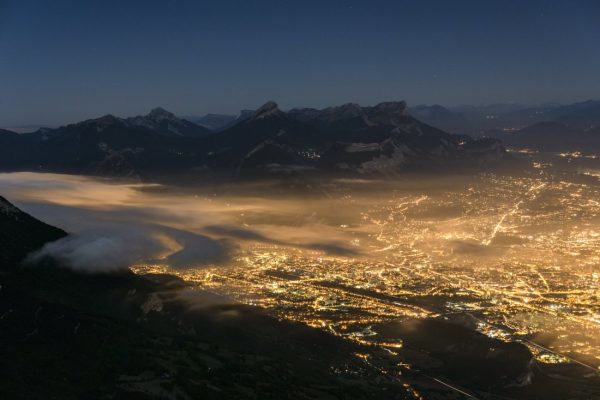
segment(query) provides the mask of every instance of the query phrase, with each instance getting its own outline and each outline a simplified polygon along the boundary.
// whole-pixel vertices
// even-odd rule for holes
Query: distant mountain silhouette
[[[557,121],[546,121],[536,123],[532,125],[516,131],[489,131],[487,134],[501,140],[505,143],[512,146],[529,148],[548,151],[582,151],[586,152],[593,151],[595,152],[600,151],[600,127],[587,130],[576,128]]]
[[[474,128],[466,116],[459,112],[453,111],[438,104],[430,106],[424,105],[418,105],[409,109],[409,113],[415,118],[428,124],[439,128],[454,134],[470,134]]]
[[[600,101],[596,100],[596,101],[591,100],[583,102],[576,103],[556,109],[554,113],[554,120],[561,122],[571,127],[587,130],[591,129],[600,128]]]
[[[486,106],[462,106],[451,108],[447,108],[437,105],[430,106],[422,105],[411,108],[410,113],[416,118],[426,123],[456,134],[465,134],[497,138],[513,146],[523,146],[546,150],[581,150],[586,149],[600,152],[600,146],[596,133],[600,128],[600,101],[590,100],[566,105],[548,103],[537,106],[527,106],[516,104],[498,104]]]
[[[72,172],[88,174],[128,176],[137,176],[144,172],[161,171],[184,168],[195,163],[197,155],[199,139],[203,136],[189,136],[162,131],[166,126],[177,119],[165,114],[161,117],[162,111],[156,110],[148,116],[124,119],[109,115],[54,129],[42,129],[32,133],[21,134],[12,145],[0,147],[0,166],[9,169],[29,169]],[[205,128],[197,127],[204,132],[209,132]]]
[[[521,129],[542,122],[559,122],[564,124],[570,128],[574,128],[584,130],[600,126],[600,101],[586,101],[567,105],[549,104],[536,107],[529,107],[505,113],[496,114],[488,117],[487,124],[482,125],[482,128],[511,129]]]
[[[132,126],[143,127],[162,134],[172,136],[180,136],[197,137],[207,135],[211,133],[210,129],[193,123],[184,119],[178,118],[174,114],[159,107],[151,109],[150,113],[145,116],[139,116],[125,119],[125,121]]]
[[[234,121],[237,117],[235,115],[219,114],[213,114],[210,113],[200,117],[191,116],[186,118],[191,121],[212,131],[217,131]]]
[[[295,109],[285,113],[271,101],[254,111],[246,110],[218,132],[212,132],[160,108],[153,109],[148,115],[128,118],[120,118],[109,115],[53,129],[42,129],[28,134],[0,133],[0,168],[13,170],[26,169],[135,177],[177,173],[223,173],[235,176],[241,173],[291,173],[301,171],[337,171],[345,173],[392,173],[404,168],[487,163],[504,157],[502,146],[496,141],[479,141],[464,135],[454,135],[421,122],[408,113],[406,102],[384,102],[367,108],[353,103],[322,109]]]
[[[329,141],[328,149],[320,158],[320,164],[335,169],[365,173],[392,173],[404,167],[432,167],[441,164],[450,164],[457,165],[465,161],[473,163],[482,162],[481,153],[488,151],[486,161],[502,158],[504,150],[498,141],[479,142],[480,147],[485,142],[486,149],[481,148],[476,155],[469,143],[476,141],[469,137],[453,135],[423,123],[409,114],[406,103],[402,102],[384,102],[371,107],[364,107],[350,103],[337,107],[330,107],[322,110],[308,109],[291,110],[290,115],[321,131],[321,135]]]

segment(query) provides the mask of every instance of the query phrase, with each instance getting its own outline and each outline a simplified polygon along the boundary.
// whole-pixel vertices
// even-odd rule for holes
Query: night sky
[[[600,98],[600,1],[449,1],[398,0],[394,1],[182,1],[122,1],[0,0],[0,127],[11,127],[28,124],[56,125],[110,113],[121,116],[143,114],[160,105],[180,115],[200,115],[208,112],[236,113],[242,108],[254,108],[270,99],[277,101],[283,109],[304,106],[320,107],[350,102],[367,105],[386,100],[405,100],[414,105],[419,103],[453,105],[463,104],[569,102]]]

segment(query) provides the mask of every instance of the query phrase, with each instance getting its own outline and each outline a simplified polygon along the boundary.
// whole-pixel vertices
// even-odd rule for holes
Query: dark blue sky
[[[404,0],[388,1],[252,1],[126,1],[0,0],[0,126],[6,127],[24,124],[59,124],[110,113],[123,116],[145,113],[158,104],[181,115],[211,112],[234,113],[243,108],[254,108],[271,98],[284,107],[333,105],[351,101],[367,105],[385,100],[406,99],[410,104],[437,103],[448,105],[505,102],[534,103],[550,101],[564,103],[600,97],[600,0],[536,1],[450,1]]]

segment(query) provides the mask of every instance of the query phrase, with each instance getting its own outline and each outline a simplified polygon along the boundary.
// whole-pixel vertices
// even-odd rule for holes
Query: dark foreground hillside
[[[3,373],[0,379],[0,392],[5,399],[158,398],[228,399],[235,398],[377,398],[385,393],[386,387],[400,389],[392,382],[374,385],[375,381],[334,374],[331,365],[360,367],[349,357],[355,349],[343,342],[317,331],[300,326],[280,322],[244,307],[232,305],[201,306],[193,311],[181,303],[168,301],[174,297],[163,291],[167,286],[180,284],[173,281],[147,281],[129,275],[94,277],[77,276],[64,271],[37,273],[29,272],[18,273],[3,281],[0,297],[2,318],[0,322],[0,363]]]

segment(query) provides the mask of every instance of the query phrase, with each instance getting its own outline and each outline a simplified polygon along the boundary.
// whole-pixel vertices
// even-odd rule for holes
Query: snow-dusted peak
[[[273,101],[268,101],[262,106],[258,109],[256,111],[253,117],[255,119],[262,119],[271,116],[276,115],[282,113],[279,109],[277,104]]]

